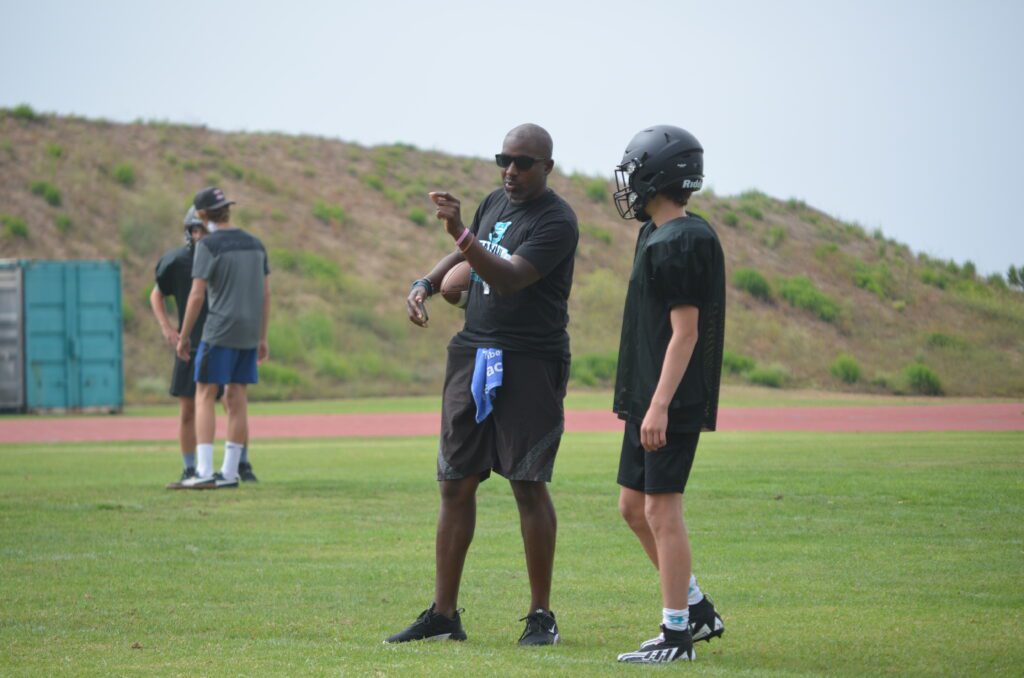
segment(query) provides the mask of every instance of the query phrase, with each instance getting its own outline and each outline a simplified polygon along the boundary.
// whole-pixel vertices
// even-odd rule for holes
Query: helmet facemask
[[[646,152],[643,157],[633,159],[616,167],[615,174],[617,191],[612,196],[620,216],[624,219],[641,219],[645,221],[648,217],[644,211],[648,198],[646,186],[639,186],[638,172],[641,168],[646,157]]]

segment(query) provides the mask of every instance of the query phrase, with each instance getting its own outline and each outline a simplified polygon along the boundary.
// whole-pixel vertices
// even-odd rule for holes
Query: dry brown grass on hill
[[[430,330],[420,331],[404,319],[404,299],[409,283],[452,247],[434,219],[425,193],[447,189],[462,198],[467,223],[480,200],[498,185],[498,170],[488,160],[451,156],[399,144],[369,148],[330,139],[269,134],[228,134],[195,127],[154,123],[125,125],[71,118],[20,119],[0,112],[0,254],[5,257],[121,259],[124,269],[126,379],[131,400],[163,399],[171,358],[162,345],[145,301],[158,255],[181,242],[181,219],[195,190],[216,183],[238,202],[234,221],[261,238],[271,253],[274,293],[271,359],[253,395],[268,398],[435,392],[442,376],[444,345],[461,323],[460,311],[432,301]],[[692,207],[715,224],[726,253],[730,284],[726,343],[732,365],[745,364],[729,379],[816,388],[906,392],[928,390],[930,381],[908,365],[925,365],[945,393],[963,395],[1024,395],[1024,295],[977,278],[969,267],[913,255],[907,247],[832,218],[797,201],[780,201],[756,192],[724,197],[709,192],[696,195]],[[638,224],[619,220],[598,178],[555,173],[550,183],[577,211],[582,231],[570,309],[576,385],[606,384],[614,366],[623,297]],[[759,299],[737,285],[734,272],[753,268],[770,287],[770,300]],[[851,385],[838,380],[829,369],[840,352],[850,353],[860,365],[860,379]],[[59,192],[59,205],[52,205],[40,182]]]

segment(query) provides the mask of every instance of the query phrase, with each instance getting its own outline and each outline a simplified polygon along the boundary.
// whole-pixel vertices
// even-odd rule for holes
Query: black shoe
[[[433,610],[436,605],[432,604],[428,609],[421,613],[414,623],[402,631],[387,638],[384,643],[397,643],[421,640],[448,640],[465,641],[467,637],[461,623],[460,612],[463,610],[456,610],[453,620]]]
[[[662,626],[662,632],[660,636],[642,643],[639,650],[618,655],[618,662],[635,663],[666,663],[676,661],[692,661],[696,658],[693,646],[693,640],[689,630],[683,631],[670,630]]]
[[[518,642],[519,646],[537,646],[558,644],[560,637],[554,613],[549,610],[538,609],[518,621],[526,621],[526,626]]]
[[[238,468],[238,472],[240,480],[246,482],[259,482],[253,471],[251,463],[247,462],[240,462]]]
[[[722,636],[724,632],[724,622],[715,609],[712,600],[705,595],[701,601],[689,607],[689,628],[694,642],[703,641],[709,641],[713,638]]]
[[[173,482],[166,485],[166,489],[176,490],[185,489],[183,482],[191,478],[196,477],[196,469],[193,467],[186,467],[183,471],[181,476],[178,481]]]

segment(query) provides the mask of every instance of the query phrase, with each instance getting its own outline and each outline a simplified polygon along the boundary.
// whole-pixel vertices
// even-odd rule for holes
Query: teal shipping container
[[[22,269],[24,372],[24,409],[28,411],[53,410],[96,410],[116,412],[123,408],[124,394],[121,283],[120,263],[113,261],[74,261],[18,260],[17,265]]]

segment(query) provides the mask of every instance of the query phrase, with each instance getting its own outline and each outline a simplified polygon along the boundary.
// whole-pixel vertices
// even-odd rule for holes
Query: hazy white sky
[[[401,141],[453,153],[488,157],[499,149],[504,132],[520,122],[535,121],[553,133],[556,159],[565,170],[609,175],[630,136],[647,125],[665,123],[686,127],[705,145],[706,182],[722,195],[755,187],[779,198],[795,197],[936,256],[974,261],[984,273],[1024,264],[1024,211],[1016,199],[1024,150],[1024,1],[832,1],[828,2],[528,0],[518,2],[365,0],[361,2],[123,1],[0,0],[0,107],[26,102],[40,110],[122,120],[166,119],[228,130],[268,130],[316,134],[369,144]]]

